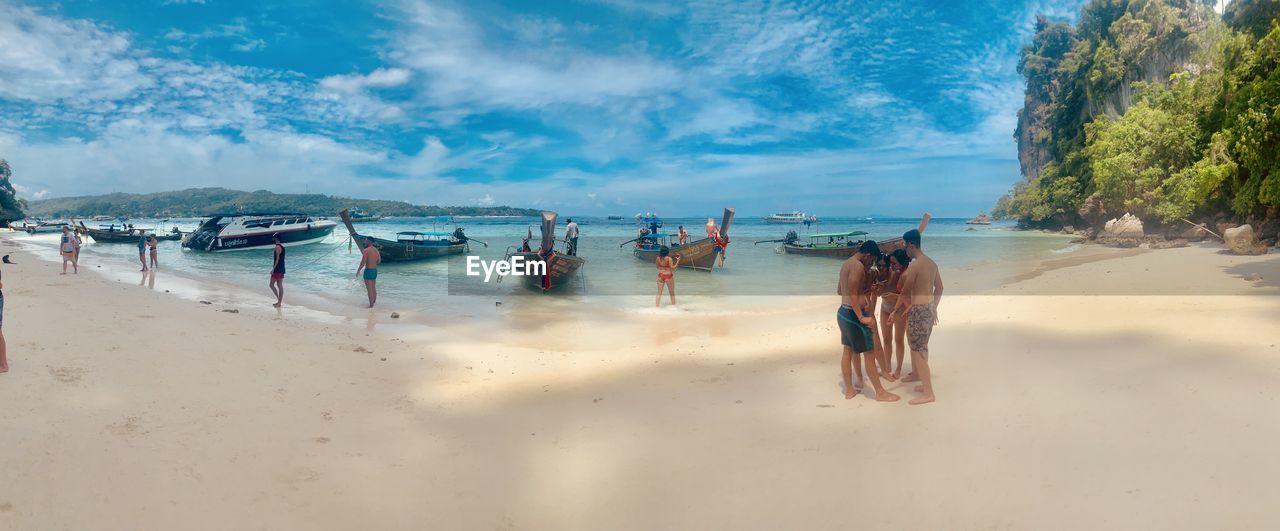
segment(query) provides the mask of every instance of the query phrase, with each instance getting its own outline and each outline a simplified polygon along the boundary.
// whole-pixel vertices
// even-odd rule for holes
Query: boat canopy
[[[448,232],[434,231],[423,232],[415,231],[405,231],[396,233],[399,236],[407,236],[414,237],[418,236],[435,237],[447,237],[452,234]]]
[[[826,233],[814,234],[807,237],[812,239],[827,238],[840,238],[845,237],[867,235],[868,233],[864,231],[848,231],[850,232],[834,233]]]

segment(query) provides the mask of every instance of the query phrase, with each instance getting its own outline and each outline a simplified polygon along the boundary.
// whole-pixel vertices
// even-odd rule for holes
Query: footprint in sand
[[[325,420],[332,420],[333,417],[331,412],[329,411],[324,411],[321,413],[321,417]]]
[[[69,384],[79,382],[83,373],[82,369],[74,367],[70,367],[68,368],[50,368],[49,373],[56,381]]]
[[[3,502],[5,503],[0,503],[0,512],[8,512],[12,511],[13,507],[11,503],[9,502]]]
[[[324,436],[320,437],[317,437],[313,439],[316,443],[325,444],[329,443],[332,440],[328,437],[322,437]]]
[[[138,418],[133,416],[128,416],[123,421],[106,426],[107,430],[117,435],[124,436],[140,436],[148,434],[149,430],[144,429],[141,425]]]

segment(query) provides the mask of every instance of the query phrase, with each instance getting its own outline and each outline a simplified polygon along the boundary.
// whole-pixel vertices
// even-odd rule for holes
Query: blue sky
[[[1019,176],[1013,132],[1023,96],[1015,62],[1038,13],[1073,21],[1083,0],[912,1],[584,0],[557,2],[438,1],[338,2],[196,0],[20,2],[0,0],[0,155],[12,163],[20,193],[27,198],[209,186],[408,200],[427,204],[532,206],[567,213],[701,215],[731,204],[747,215],[799,209],[828,216],[866,214],[966,216],[988,208]]]

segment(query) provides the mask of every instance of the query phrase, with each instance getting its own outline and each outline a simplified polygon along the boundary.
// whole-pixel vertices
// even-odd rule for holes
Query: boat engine
[[[794,230],[790,230],[786,235],[783,242],[786,244],[795,244],[799,239],[798,233]]]

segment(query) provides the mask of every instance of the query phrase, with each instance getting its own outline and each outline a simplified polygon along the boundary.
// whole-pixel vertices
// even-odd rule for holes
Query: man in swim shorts
[[[380,254],[372,239],[366,239],[366,244],[362,252],[361,260],[356,273],[358,279],[361,277],[361,271],[363,270],[363,278],[369,301],[369,308],[373,307],[376,301],[377,296],[376,281],[378,272],[377,268],[381,259]]]
[[[870,379],[878,401],[895,401],[900,398],[882,387],[876,365],[874,330],[876,326],[870,310],[867,306],[869,301],[862,288],[868,267],[880,256],[879,246],[873,241],[865,241],[859,248],[842,266],[836,292],[841,296],[841,305],[837,312],[837,323],[840,330],[843,349],[841,364],[845,399],[853,399],[862,388],[862,372],[855,359],[861,353],[866,367],[866,376]],[[856,367],[859,373],[857,385],[853,383],[852,373]]]
[[[943,284],[936,263],[921,251],[921,236],[919,230],[910,230],[903,237],[911,261],[903,275],[903,288],[894,314],[898,317],[905,316],[908,344],[911,351],[912,366],[921,384],[914,389],[922,395],[908,402],[914,406],[935,401],[928,361],[929,353],[928,345],[932,330],[937,321],[937,307],[943,295]]]

